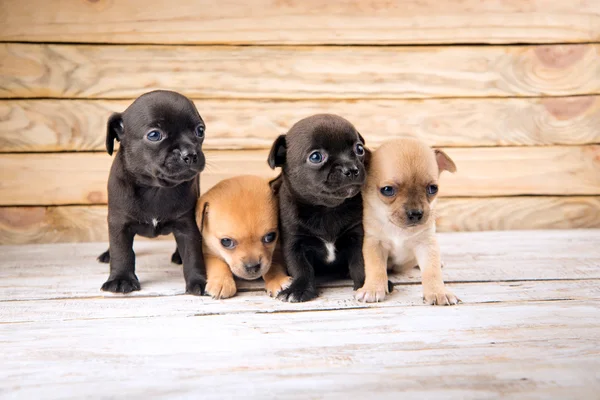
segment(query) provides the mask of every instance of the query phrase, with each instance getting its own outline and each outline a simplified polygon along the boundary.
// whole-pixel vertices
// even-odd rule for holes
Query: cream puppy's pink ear
[[[456,172],[456,167],[454,163],[450,157],[445,153],[441,150],[437,149],[434,150],[435,154],[437,163],[439,170],[440,174],[443,171],[448,171],[452,173]]]

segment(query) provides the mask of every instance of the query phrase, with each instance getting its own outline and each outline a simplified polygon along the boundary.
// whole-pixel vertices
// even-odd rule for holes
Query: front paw
[[[233,278],[229,276],[219,278],[215,279],[209,279],[206,286],[206,292],[214,298],[217,299],[224,299],[229,298],[235,295],[237,290],[235,282]]]
[[[189,294],[200,296],[204,295],[206,284],[206,279],[202,277],[195,277],[197,278],[192,278],[187,281],[186,284],[186,293]]]
[[[291,285],[287,288],[279,292],[277,298],[283,301],[292,302],[304,302],[313,299],[317,296],[316,288],[308,284],[301,282],[297,281],[293,281]]]
[[[375,302],[379,302],[384,300],[389,288],[389,282],[385,281],[384,283],[378,284],[368,284],[357,290],[355,297],[357,301],[369,303]]]
[[[272,297],[277,297],[281,291],[287,288],[291,285],[292,281],[291,277],[283,275],[279,277],[265,281],[265,289],[268,295]]]
[[[435,289],[424,289],[423,300],[425,304],[432,305],[456,305],[462,301],[457,297],[450,291],[443,287]]]
[[[101,290],[104,291],[116,293],[129,293],[135,291],[139,291],[141,288],[138,278],[134,275],[133,276],[123,277],[109,278],[109,280],[102,285]]]

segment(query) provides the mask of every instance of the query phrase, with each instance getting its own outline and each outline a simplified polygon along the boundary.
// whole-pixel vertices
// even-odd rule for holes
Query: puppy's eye
[[[357,156],[362,156],[365,154],[365,150],[363,145],[361,143],[357,143],[354,150]]]
[[[325,159],[324,155],[321,152],[317,151],[313,151],[308,157],[308,161],[314,164],[318,164],[322,163]]]
[[[396,193],[396,189],[391,186],[385,186],[380,189],[380,193],[384,196],[389,197],[393,197]]]
[[[199,125],[198,127],[197,125],[195,132],[197,137],[202,138],[204,137],[205,133],[205,127],[203,125]]]
[[[157,131],[158,130],[154,130],[149,132],[148,132],[146,136],[149,141],[156,142],[162,140],[163,137],[162,136],[161,132]]]
[[[429,195],[435,195],[438,191],[438,186],[436,185],[428,185],[426,190]]]
[[[234,248],[236,244],[235,244],[234,240],[233,240],[229,238],[222,238],[221,241],[220,240],[222,246],[228,249],[232,249]]]
[[[266,244],[269,243],[273,242],[276,238],[276,232],[271,232],[267,234],[262,238],[262,242]]]

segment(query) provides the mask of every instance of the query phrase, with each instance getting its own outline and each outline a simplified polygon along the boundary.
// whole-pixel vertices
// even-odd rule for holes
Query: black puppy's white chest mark
[[[336,257],[336,252],[335,243],[329,242],[328,242],[324,240],[324,243],[326,251],[326,256],[325,261],[328,263],[332,263],[335,261]]]

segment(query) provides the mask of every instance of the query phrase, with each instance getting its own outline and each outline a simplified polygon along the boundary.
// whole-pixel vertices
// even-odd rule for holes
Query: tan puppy
[[[233,275],[243,279],[251,280],[263,276],[266,290],[270,296],[274,296],[291,284],[291,278],[287,275],[276,247],[278,236],[278,208],[277,199],[271,189],[267,180],[256,176],[246,175],[223,180],[203,195],[199,200],[197,210],[197,219],[203,240],[203,250],[207,274],[206,292],[218,299],[233,297],[237,290]]]
[[[444,305],[457,304],[460,300],[445,287],[442,276],[440,252],[435,233],[435,208],[439,174],[445,170],[455,173],[456,169],[454,162],[441,150],[433,150],[421,141],[409,137],[385,142],[371,156],[366,186],[363,188],[364,226],[365,234],[363,246],[363,252],[365,264],[365,285],[357,291],[355,298],[360,301],[375,302],[383,300],[388,292],[387,270],[419,266],[422,273],[423,296],[425,304]]]

